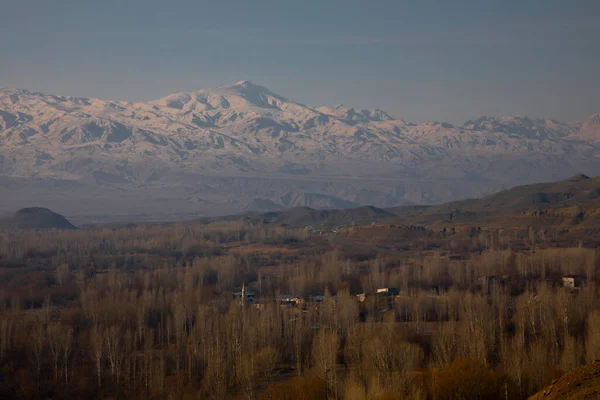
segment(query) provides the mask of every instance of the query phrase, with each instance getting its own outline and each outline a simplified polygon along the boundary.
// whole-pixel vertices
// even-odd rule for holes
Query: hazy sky
[[[162,1],[93,0],[0,0],[0,87],[17,87],[43,92],[121,100],[150,100],[172,93],[232,83],[244,79],[260,84],[290,99],[316,106],[342,103],[349,106],[381,108],[407,121],[442,120],[456,123],[483,115],[497,116],[519,114],[570,120],[583,118],[600,111],[600,1],[552,0],[357,1],[263,0]]]

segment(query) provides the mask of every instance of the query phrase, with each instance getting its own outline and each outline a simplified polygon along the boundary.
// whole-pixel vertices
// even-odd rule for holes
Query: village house
[[[284,294],[285,295],[280,295],[278,299],[278,303],[282,305],[294,306],[298,306],[305,303],[305,299],[299,296],[294,295]]]
[[[379,288],[376,290],[376,294],[378,295],[391,296],[396,296],[399,294],[399,290],[396,288],[385,287],[383,288]]]
[[[381,308],[385,308],[385,310],[395,309],[395,299],[399,294],[399,289],[390,287],[384,287],[376,289],[376,295],[380,300],[376,300],[377,307]]]
[[[583,275],[567,275],[562,277],[563,286],[566,287],[576,289],[574,288],[579,288],[584,284],[587,282],[587,278]]]

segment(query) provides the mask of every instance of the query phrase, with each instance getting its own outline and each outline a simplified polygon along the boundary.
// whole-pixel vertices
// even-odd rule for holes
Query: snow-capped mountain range
[[[167,208],[169,213],[217,213],[241,211],[253,203],[287,206],[286,199],[295,198],[293,205],[324,207],[353,204],[391,205],[434,202],[484,194],[501,187],[542,180],[553,180],[583,172],[594,175],[600,171],[600,113],[584,121],[565,123],[546,119],[522,117],[481,118],[457,127],[441,122],[413,124],[392,117],[380,109],[358,110],[340,105],[315,108],[291,101],[261,86],[242,81],[233,85],[171,95],[151,102],[139,103],[49,95],[16,89],[0,89],[0,191],[10,190],[14,198],[11,202],[0,199],[0,211],[12,208],[35,194],[37,205],[61,201],[63,193],[70,193],[71,202],[77,205],[79,197],[99,199],[81,212],[76,205],[70,215],[103,215],[102,204],[120,204],[113,197],[127,198],[122,213],[153,212]]]

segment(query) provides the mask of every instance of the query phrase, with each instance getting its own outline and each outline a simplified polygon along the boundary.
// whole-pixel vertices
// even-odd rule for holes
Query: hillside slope
[[[592,364],[573,369],[565,374],[560,378],[550,385],[529,398],[529,400],[591,400],[600,398],[600,361]]]
[[[555,223],[561,221],[568,224],[600,225],[600,177],[591,178],[585,175],[581,174],[561,181],[520,186],[506,190],[481,198],[452,202],[434,206],[424,207],[399,207],[387,209],[399,217],[415,223],[430,224],[437,222],[454,223],[491,220],[510,217],[522,218],[533,217],[537,218],[554,219]]]

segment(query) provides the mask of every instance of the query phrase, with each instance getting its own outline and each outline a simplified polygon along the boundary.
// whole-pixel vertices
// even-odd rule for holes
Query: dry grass
[[[600,399],[600,362],[596,362],[592,364],[573,369],[551,384],[534,395],[530,397],[530,400],[569,400]]]

